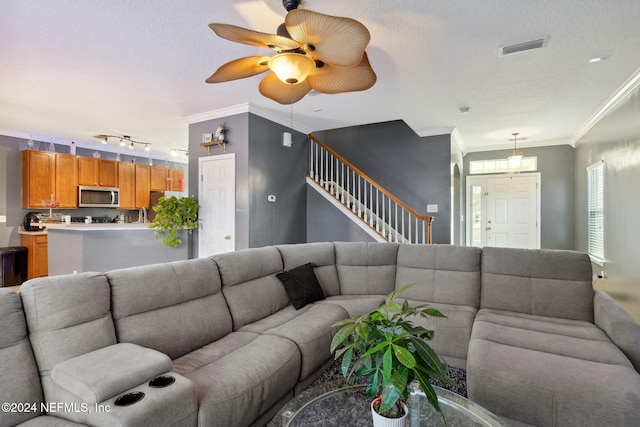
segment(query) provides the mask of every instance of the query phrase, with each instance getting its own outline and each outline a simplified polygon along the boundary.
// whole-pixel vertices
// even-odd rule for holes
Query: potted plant
[[[335,352],[335,359],[342,357],[341,369],[347,383],[352,379],[368,376],[366,394],[368,398],[376,398],[372,403],[372,414],[375,422],[376,415],[380,414],[388,418],[395,418],[407,415],[406,405],[402,404],[399,399],[408,397],[408,384],[417,379],[429,402],[437,412],[443,415],[434,389],[429,380],[433,378],[451,385],[456,385],[445,373],[445,366],[435,352],[427,343],[434,335],[434,331],[416,325],[406,318],[414,316],[426,317],[446,317],[440,311],[430,308],[425,305],[410,306],[406,300],[402,304],[394,300],[414,284],[409,284],[387,296],[384,304],[369,313],[337,322],[333,326],[341,328],[334,337],[331,344],[331,352]],[[399,425],[404,425],[403,419]],[[358,355],[357,360],[353,358]]]
[[[198,227],[198,210],[200,206],[193,197],[179,197],[172,196],[167,198],[161,197],[158,202],[152,209],[157,213],[150,227],[155,228],[154,232],[157,238],[161,238],[164,245],[171,247],[179,247],[182,243],[179,233],[183,230],[187,230],[190,235],[194,229]]]

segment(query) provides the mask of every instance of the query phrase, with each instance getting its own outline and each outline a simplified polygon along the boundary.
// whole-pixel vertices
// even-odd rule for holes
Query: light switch
[[[272,203],[276,202],[276,196],[274,195],[268,195],[267,197],[267,201]]]
[[[427,212],[430,213],[437,213],[438,211],[438,205],[436,204],[428,204],[427,207]]]
[[[6,217],[5,215],[1,215],[0,218],[0,223],[6,223]]]

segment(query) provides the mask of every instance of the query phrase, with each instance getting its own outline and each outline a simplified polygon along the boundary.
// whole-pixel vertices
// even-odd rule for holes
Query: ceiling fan
[[[287,13],[284,23],[278,27],[277,34],[264,33],[222,23],[212,23],[208,26],[220,37],[232,41],[272,49],[277,52],[275,56],[253,56],[236,59],[223,65],[205,81],[209,83],[220,83],[253,76],[270,71],[259,84],[259,90],[262,95],[281,104],[292,104],[300,100],[312,89],[321,93],[331,94],[367,90],[375,84],[376,76],[369,62],[365,49],[370,39],[370,34],[366,27],[355,19],[327,15],[298,8],[302,0],[282,0]]]

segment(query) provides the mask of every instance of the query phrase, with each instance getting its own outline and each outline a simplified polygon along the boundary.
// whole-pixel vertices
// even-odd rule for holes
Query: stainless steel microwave
[[[119,188],[88,186],[79,186],[79,207],[110,207],[115,208],[119,207]]]

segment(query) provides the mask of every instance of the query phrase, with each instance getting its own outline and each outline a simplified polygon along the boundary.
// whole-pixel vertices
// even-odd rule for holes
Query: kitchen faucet
[[[145,208],[146,207],[141,207],[139,214],[138,223],[146,223],[147,221],[147,212]]]

